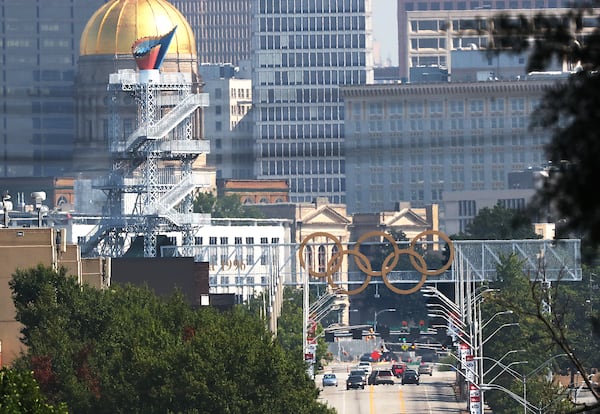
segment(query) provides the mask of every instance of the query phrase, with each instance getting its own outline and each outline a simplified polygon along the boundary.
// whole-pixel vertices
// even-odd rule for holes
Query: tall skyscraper
[[[198,59],[200,63],[230,63],[237,66],[241,60],[246,60],[250,59],[252,33],[251,28],[252,22],[251,1],[247,0],[171,0],[172,4],[184,15],[192,28],[196,39]]]
[[[0,0],[0,11],[3,27],[0,37],[2,43],[0,73],[0,177],[49,177],[71,174],[75,124],[74,85],[81,33],[87,21],[97,8],[106,1],[100,0]]]
[[[339,85],[361,85],[373,83],[371,44],[371,0],[287,0],[254,0],[253,75],[253,108],[255,128],[256,156],[255,171],[258,179],[287,179],[290,186],[290,201],[295,202],[308,202],[320,196],[328,197],[331,203],[343,203],[345,199],[344,110],[339,91]]]

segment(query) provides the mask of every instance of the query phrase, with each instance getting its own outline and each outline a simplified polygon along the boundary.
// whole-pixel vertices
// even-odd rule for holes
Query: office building
[[[541,9],[553,9],[570,7],[571,2],[567,0],[449,0],[442,1],[436,0],[421,0],[417,1],[397,0],[398,42],[398,53],[401,79],[408,80],[410,66],[438,64],[450,67],[450,62],[444,62],[444,59],[438,59],[422,57],[415,59],[410,55],[420,48],[429,53],[449,49],[454,42],[460,42],[459,38],[452,34],[452,30],[476,29],[478,23],[472,21],[474,16],[488,16],[503,13],[527,14],[530,9],[536,13]],[[468,41],[462,43],[465,47],[472,43],[478,44],[480,41]],[[439,40],[439,32],[444,32],[449,38],[442,36],[443,40]],[[426,35],[422,41],[416,40],[421,35]],[[458,17],[464,12],[464,17]],[[468,21],[460,22],[463,18]],[[447,30],[450,23],[451,30]],[[476,38],[480,36],[468,36]]]
[[[74,80],[76,75],[80,36],[87,21],[97,8],[103,4],[104,0],[74,0],[66,2],[61,0],[0,0],[0,13],[3,23],[0,74],[0,177],[53,177],[71,174],[75,126]]]
[[[198,63],[229,63],[235,66],[239,65],[240,61],[250,59],[252,32],[252,1],[248,0],[171,0],[172,4],[185,16],[193,31],[196,39]]]
[[[287,179],[290,186],[290,202],[309,202],[319,196],[326,197],[333,203],[344,203],[346,185],[345,156],[343,151],[344,131],[344,108],[339,91],[340,85],[361,85],[373,83],[371,44],[371,0],[321,0],[313,1],[291,0],[286,2],[263,0],[256,0],[253,48],[253,109],[255,129],[255,174],[257,179]]]
[[[411,67],[426,67],[431,66],[446,67],[452,76],[454,71],[453,57],[452,52],[459,50],[481,50],[489,47],[489,28],[494,17],[501,13],[517,18],[521,15],[532,17],[539,13],[540,9],[508,9],[504,10],[486,9],[477,9],[473,10],[450,10],[406,11],[405,16],[406,27],[403,33],[406,50],[400,50],[401,71],[408,74]],[[581,29],[575,27],[571,28],[581,42],[598,26],[596,19],[582,19],[582,25]],[[547,14],[560,16],[567,13],[569,9],[553,8],[543,11]],[[521,56],[521,65],[526,62],[526,56]],[[487,57],[493,64],[498,61],[492,57]]]
[[[252,116],[250,112],[252,105],[252,83],[250,79],[241,78],[238,69],[231,65],[209,64],[202,64],[200,68],[200,74],[204,83],[203,91],[210,95],[210,106],[204,109],[204,135],[210,139],[210,152],[207,156],[207,164],[215,168],[218,179],[252,179],[254,175],[254,149]]]
[[[511,172],[524,170],[531,166],[540,166],[545,163],[544,145],[550,139],[548,131],[529,130],[529,118],[545,90],[553,80],[529,80],[525,81],[356,86],[341,88],[345,105],[347,204],[349,214],[390,210],[397,202],[405,201],[417,208],[443,201],[443,193],[455,191],[508,190],[507,176]]]

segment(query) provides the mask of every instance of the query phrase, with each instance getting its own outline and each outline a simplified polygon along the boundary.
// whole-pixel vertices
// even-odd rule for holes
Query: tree
[[[0,411],[4,414],[67,414],[67,410],[66,405],[62,403],[55,406],[47,403],[45,398],[41,393],[38,385],[31,371],[25,371],[3,367],[0,371]]]
[[[600,194],[597,190],[597,179],[600,175],[600,131],[597,126],[600,120],[600,26],[583,39],[579,32],[584,21],[598,21],[597,1],[576,3],[581,7],[575,7],[559,18],[547,16],[542,12],[533,17],[523,15],[516,19],[512,19],[505,15],[499,15],[494,22],[492,49],[495,53],[529,51],[531,56],[528,62],[528,70],[543,70],[552,62],[566,62],[576,66],[577,72],[548,89],[532,119],[532,127],[540,127],[552,131],[552,139],[545,149],[551,164],[550,175],[534,199],[534,205],[539,210],[547,210],[555,221],[563,220],[565,229],[583,237],[594,245],[600,244]]]
[[[470,224],[467,227],[465,232],[451,238],[455,239],[488,240],[533,239],[541,237],[535,233],[531,221],[523,211],[510,209],[497,204],[492,208],[485,207],[481,209]]]
[[[523,376],[542,365],[553,355],[565,354],[570,356],[554,360],[547,364],[556,372],[567,368],[584,373],[597,361],[597,350],[590,335],[589,319],[585,318],[585,300],[580,299],[585,287],[582,283],[564,283],[556,282],[551,285],[544,282],[543,269],[536,275],[524,274],[521,261],[514,255],[503,258],[497,269],[497,280],[488,286],[499,290],[494,293],[490,293],[483,302],[483,319],[491,320],[485,331],[492,332],[507,320],[500,318],[489,319],[497,313],[505,310],[513,311],[510,321],[519,322],[519,327],[500,330],[495,334],[494,339],[485,344],[485,355],[497,360],[501,358],[509,351],[520,349],[524,352],[513,352],[503,361],[503,365],[526,360],[529,364],[513,368]],[[555,399],[551,412],[578,412],[578,408],[565,399],[556,398],[560,395],[559,389],[548,382],[541,374],[527,379],[527,400],[537,406],[548,404]],[[522,406],[502,393],[486,391],[486,401],[495,412],[510,413],[522,412]],[[505,387],[520,395],[523,389],[523,378],[515,378],[505,373],[498,377],[496,383]],[[488,376],[493,377],[501,372],[501,368],[497,366]],[[484,360],[486,369],[494,364]],[[599,408],[600,404],[596,404],[592,407]]]
[[[33,371],[41,390],[50,402],[64,401],[72,412],[83,413],[260,413],[271,412],[332,413],[317,401],[318,387],[307,377],[303,360],[285,351],[266,328],[263,320],[240,307],[224,313],[208,307],[192,310],[179,293],[167,299],[160,299],[148,289],[131,286],[115,286],[101,291],[85,285],[81,286],[62,269],[57,272],[40,265],[35,269],[17,271],[10,282],[18,319],[23,325],[23,341],[28,347],[26,353],[15,362],[16,368]]]
[[[264,218],[263,214],[254,206],[246,206],[242,204],[239,196],[235,194],[217,197],[212,193],[198,193],[194,200],[194,212],[210,214],[215,218]]]

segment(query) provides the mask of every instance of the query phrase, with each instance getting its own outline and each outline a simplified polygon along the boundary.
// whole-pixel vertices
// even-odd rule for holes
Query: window
[[[268,261],[268,238],[264,237],[262,237],[260,242],[262,246],[261,249],[261,265],[266,265]]]

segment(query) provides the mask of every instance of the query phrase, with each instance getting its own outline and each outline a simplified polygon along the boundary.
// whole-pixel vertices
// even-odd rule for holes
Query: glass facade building
[[[0,111],[0,177],[50,177],[71,174],[75,127],[74,81],[76,72],[81,32],[89,18],[104,1],[100,0],[43,0],[0,0],[0,11],[2,22],[1,42]]]
[[[373,83],[371,17],[371,0],[255,0],[253,50],[253,103],[255,147],[255,172],[258,179],[287,179],[290,187],[290,202],[308,202],[318,197],[327,197],[333,203],[345,203],[344,109],[339,90],[339,85],[361,85]]]
[[[252,2],[248,0],[171,0],[170,2],[183,14],[193,30],[196,39],[197,53],[199,63],[208,63],[212,64],[225,63],[230,63],[236,66],[243,60],[249,60],[251,50]]]

